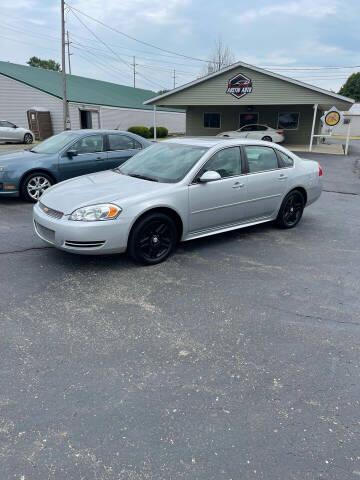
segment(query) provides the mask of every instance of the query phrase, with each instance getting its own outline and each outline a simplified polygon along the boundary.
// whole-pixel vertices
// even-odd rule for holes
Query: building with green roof
[[[90,128],[98,128],[127,130],[128,126],[139,125],[144,125],[149,127],[153,125],[153,107],[142,103],[155,96],[155,92],[74,75],[66,75],[66,79],[71,129]],[[51,117],[53,132],[58,133],[63,130],[61,73],[48,70],[0,61],[0,119],[9,121],[21,127],[28,127],[27,110],[34,109],[49,110]],[[157,108],[157,124],[168,128],[170,133],[183,133],[185,129],[185,113],[181,110],[170,108]]]

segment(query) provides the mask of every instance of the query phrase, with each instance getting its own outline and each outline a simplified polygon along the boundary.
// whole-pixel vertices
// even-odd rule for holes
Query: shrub
[[[164,127],[156,127],[157,138],[164,138],[168,136],[168,129]],[[150,127],[149,131],[151,137],[154,137],[154,127]]]
[[[130,132],[138,135],[143,137],[144,138],[150,138],[151,135],[149,130],[147,127],[143,126],[133,126],[128,128],[128,132]]]

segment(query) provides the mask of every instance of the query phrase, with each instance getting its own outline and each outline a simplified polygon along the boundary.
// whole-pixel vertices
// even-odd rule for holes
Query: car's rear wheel
[[[129,236],[128,251],[133,260],[144,265],[152,265],[160,263],[168,258],[175,248],[177,239],[177,229],[175,223],[172,218],[165,214],[160,212],[154,212],[147,215],[139,220],[134,226]]]
[[[268,136],[265,136],[261,139],[264,141],[272,142],[272,137]]]
[[[302,216],[305,204],[304,198],[301,192],[297,190],[293,190],[286,196],[282,203],[277,219],[277,224],[282,228],[288,229],[296,226],[299,222]]]
[[[27,133],[24,136],[24,141],[23,139],[24,144],[29,144],[33,143],[33,138],[31,134]]]
[[[34,172],[27,176],[22,183],[21,188],[21,196],[26,200],[33,203],[37,202],[46,189],[52,186],[54,182],[52,178],[48,175],[44,173],[40,172]]]

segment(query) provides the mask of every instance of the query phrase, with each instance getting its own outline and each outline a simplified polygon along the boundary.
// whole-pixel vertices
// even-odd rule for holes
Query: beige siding
[[[153,111],[149,110],[123,109],[121,108],[105,107],[101,107],[101,128],[108,129],[112,129],[116,128],[122,130],[126,130],[131,126],[145,126],[149,127],[153,126]],[[157,111],[157,125],[167,127],[170,133],[185,133],[185,128],[186,118],[185,113],[169,112],[165,112]]]
[[[252,105],[269,105],[273,104],[280,105],[312,104],[335,105],[339,108],[345,110],[351,104],[329,96],[259,72],[242,67],[238,67],[234,69],[200,83],[176,93],[156,102],[160,106],[186,106],[227,105],[231,106]],[[238,73],[242,73],[252,80],[252,84],[253,90],[240,99],[237,99],[231,95],[226,93],[228,80]]]
[[[29,86],[0,74],[0,118],[12,122],[21,127],[28,128],[27,114],[27,110],[33,107],[42,107],[50,110],[53,129],[54,133],[58,133],[63,130],[62,111],[62,104],[61,100],[54,97]]]
[[[187,125],[186,134],[189,136],[213,136],[221,132],[231,130],[235,130],[239,128],[239,117],[240,113],[248,113],[247,107],[219,106],[220,107],[209,106],[205,107],[189,107],[187,111]],[[278,128],[278,113],[289,112],[299,112],[299,126],[298,130],[284,130],[286,144],[307,144],[310,139],[310,135],[313,118],[313,110],[312,106],[302,105],[285,105],[280,107],[268,106],[262,106],[254,107],[251,113],[259,113],[259,122],[274,128]],[[209,128],[204,128],[203,117],[205,112],[210,113],[221,113],[221,126],[219,129]],[[322,115],[319,111],[318,118]]]

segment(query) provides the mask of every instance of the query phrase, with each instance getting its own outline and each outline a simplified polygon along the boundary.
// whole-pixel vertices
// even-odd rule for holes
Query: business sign
[[[327,126],[331,128],[335,127],[337,125],[343,121],[343,117],[340,111],[334,106],[327,112],[321,117],[322,122]]]
[[[228,80],[228,85],[226,93],[231,95],[238,99],[242,98],[244,96],[249,93],[251,93],[253,88],[251,79],[243,74],[239,73]]]

